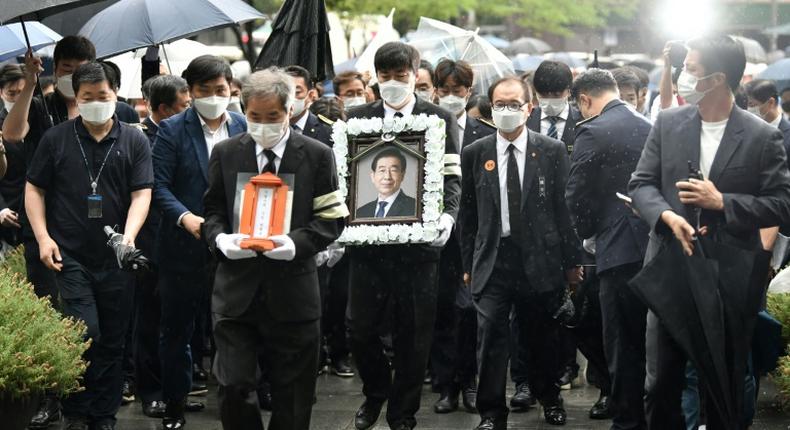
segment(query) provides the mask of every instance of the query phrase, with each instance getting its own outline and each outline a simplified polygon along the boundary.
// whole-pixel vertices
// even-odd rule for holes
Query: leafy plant
[[[18,398],[46,390],[58,395],[80,391],[80,379],[87,366],[82,357],[89,345],[89,341],[85,340],[86,328],[84,323],[63,317],[52,307],[49,299],[36,297],[31,286],[20,273],[15,273],[13,263],[0,270],[0,395]]]
[[[776,386],[778,394],[779,405],[784,409],[790,407],[790,355],[785,355],[779,359],[778,367],[771,375],[772,380]]]
[[[779,294],[768,294],[766,310],[782,324],[782,337],[790,344],[790,293],[781,293]],[[780,358],[777,369],[771,374],[771,378],[776,385],[780,404],[785,408],[790,407],[790,350],[789,354]]]
[[[24,245],[19,245],[11,251],[5,254],[1,265],[12,273],[19,274],[22,278],[26,277],[26,268],[24,254]]]

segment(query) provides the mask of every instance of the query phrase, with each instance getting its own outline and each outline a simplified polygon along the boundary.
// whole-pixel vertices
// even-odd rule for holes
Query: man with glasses
[[[565,425],[566,416],[556,379],[560,364],[556,340],[558,326],[554,316],[563,300],[566,283],[579,283],[582,279],[579,241],[572,227],[564,196],[569,161],[563,143],[526,129],[525,122],[532,107],[528,100],[530,91],[524,82],[515,77],[508,77],[495,82],[489,89],[489,96],[493,103],[493,120],[499,132],[475,142],[462,150],[462,192],[459,221],[465,282],[470,286],[478,313],[478,343],[479,375],[477,407],[482,419],[477,429],[485,430],[506,429],[508,414],[505,393],[507,376],[509,321],[510,309],[515,306],[519,328],[527,341],[529,385],[544,408],[544,418],[550,425]]]

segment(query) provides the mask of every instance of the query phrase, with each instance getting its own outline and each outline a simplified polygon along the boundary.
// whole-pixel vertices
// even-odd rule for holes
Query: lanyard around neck
[[[83,159],[91,184],[92,194],[95,195],[97,194],[97,188],[99,179],[111,153],[114,147],[116,141],[114,139],[106,154],[97,174],[95,178],[94,178],[89,164],[82,144],[76,129],[76,120],[74,123],[74,131],[75,137],[81,152]]]

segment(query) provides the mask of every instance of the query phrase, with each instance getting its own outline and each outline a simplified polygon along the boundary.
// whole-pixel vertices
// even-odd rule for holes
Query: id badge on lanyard
[[[97,193],[98,183],[107,161],[115,145],[115,141],[113,141],[103,161],[95,178],[94,178],[83,147],[76,129],[76,123],[75,121],[74,131],[77,142],[80,148],[90,181],[91,193],[87,197],[87,206],[88,210],[87,217],[90,219],[99,219],[103,218],[103,197]]]

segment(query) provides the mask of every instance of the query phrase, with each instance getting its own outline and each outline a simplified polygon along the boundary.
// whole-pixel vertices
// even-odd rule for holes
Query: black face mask
[[[790,112],[790,101],[786,101],[788,102],[783,102],[781,105],[783,111],[786,112]]]

